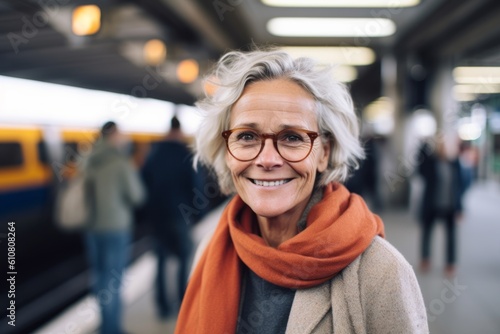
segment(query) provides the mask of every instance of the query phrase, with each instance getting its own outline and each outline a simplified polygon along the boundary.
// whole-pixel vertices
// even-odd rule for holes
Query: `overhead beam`
[[[437,42],[441,43],[452,33],[456,32],[455,28],[464,25],[471,18],[471,14],[479,10],[489,2],[489,0],[476,0],[472,1],[464,0],[449,0],[422,21],[406,34],[399,39],[397,43],[403,52],[411,52],[424,49],[429,45]]]
[[[227,49],[236,47],[227,36],[227,33],[224,32],[214,20],[213,16],[206,13],[195,0],[161,0],[161,2],[174,12],[177,16],[181,17],[193,27],[197,31],[202,35],[205,40],[206,40],[220,52],[221,52]]]
[[[459,33],[452,36],[444,41],[437,54],[438,58],[446,58],[458,54],[462,54],[469,50],[473,49],[480,45],[486,41],[493,41],[496,39],[496,45],[500,45],[500,40],[494,37],[500,36],[500,27],[499,23],[500,13],[500,6],[497,6],[497,8],[489,11],[482,17],[474,21],[474,23]]]

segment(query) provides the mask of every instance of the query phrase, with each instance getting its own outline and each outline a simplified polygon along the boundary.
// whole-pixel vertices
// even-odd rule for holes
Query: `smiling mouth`
[[[280,186],[287,183],[291,181],[293,179],[287,179],[271,181],[265,181],[253,179],[250,179],[252,183],[259,186],[268,187]]]

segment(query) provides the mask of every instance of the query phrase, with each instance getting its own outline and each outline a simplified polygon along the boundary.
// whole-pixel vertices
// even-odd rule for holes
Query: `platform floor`
[[[431,272],[424,274],[418,271],[419,227],[413,216],[406,211],[387,211],[381,215],[386,225],[386,237],[407,259],[415,268],[428,312],[430,332],[434,334],[500,334],[500,184],[492,182],[475,183],[467,193],[465,199],[465,213],[458,229],[458,270],[455,278],[449,279],[444,276],[444,233],[442,224],[437,224],[433,239],[433,260]],[[154,274],[154,255],[147,254],[130,268],[130,283],[125,289],[127,307],[124,316],[124,322],[126,333],[163,334],[173,333],[175,325],[175,316],[162,322],[157,318],[154,307],[152,285]],[[41,329],[38,333],[64,333],[63,327],[71,323],[77,323],[78,333],[95,333],[99,322],[97,311],[91,322],[87,316],[85,323],[74,316],[67,318],[84,304],[75,306],[50,324]],[[203,224],[198,226],[194,233],[197,240],[214,228],[218,213],[214,212]],[[85,301],[88,309],[92,309],[92,301],[90,297]],[[148,274],[138,279],[133,278],[144,272]],[[177,265],[172,261],[167,268],[173,268]],[[174,279],[170,270],[169,277]]]

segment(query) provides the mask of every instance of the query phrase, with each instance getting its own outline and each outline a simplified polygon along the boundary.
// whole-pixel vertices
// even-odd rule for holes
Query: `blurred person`
[[[365,139],[363,147],[365,152],[365,159],[360,162],[359,168],[352,173],[352,175],[345,183],[346,188],[351,192],[361,195],[368,203],[372,207],[374,212],[379,213],[383,210],[383,205],[378,183],[379,168],[381,151],[377,142],[378,141],[383,140],[372,135]]]
[[[179,267],[177,275],[177,297],[179,304],[183,297],[187,282],[190,256],[192,251],[192,243],[190,233],[190,223],[195,223],[191,219],[195,217],[191,213],[183,211],[180,205],[194,206],[193,202],[194,198],[193,188],[197,185],[197,176],[192,166],[192,153],[188,148],[178,118],[174,116],[171,120],[171,129],[163,141],[155,143],[142,171],[142,175],[148,192],[148,200],[144,210],[145,218],[152,226],[157,258],[156,299],[158,314],[161,318],[166,318],[173,313],[174,307],[168,302],[165,263],[168,256],[175,256],[179,262]]]
[[[88,200],[92,208],[87,230],[86,241],[90,264],[93,274],[92,289],[100,306],[102,321],[100,332],[107,334],[122,333],[121,322],[122,306],[120,292],[124,270],[129,259],[129,245],[133,231],[133,209],[141,204],[145,198],[145,192],[140,177],[127,157],[122,152],[125,141],[123,136],[114,122],[107,122],[102,126],[99,137],[83,169],[86,177]]]
[[[345,86],[334,79],[333,74],[308,58],[293,59],[286,51],[256,51],[247,53],[231,52],[222,57],[213,73],[219,85],[215,93],[197,104],[206,114],[196,137],[196,159],[214,169],[222,192],[235,195],[223,212],[215,232],[198,261],[190,280],[177,322],[176,333],[348,333],[355,332],[378,333],[428,333],[426,312],[419,286],[412,268],[399,252],[385,240],[383,223],[378,216],[370,212],[361,197],[351,193],[341,184],[363,156],[358,137],[358,123],[351,98]]]
[[[463,185],[464,192],[470,187],[475,180],[477,176],[477,169],[479,157],[478,149],[471,142],[465,141],[461,141],[459,151],[459,157],[458,157],[461,169],[461,174]]]
[[[431,267],[430,252],[433,228],[436,219],[440,219],[444,220],[446,231],[446,261],[445,274],[448,276],[454,276],[456,269],[456,221],[461,218],[462,212],[463,181],[461,177],[460,165],[458,160],[447,146],[443,137],[438,137],[434,143],[425,142],[420,149],[421,160],[422,162],[419,166],[419,172],[423,179],[424,183],[424,189],[421,202],[420,217],[422,230],[421,237],[421,260],[420,267],[423,272],[429,271]]]

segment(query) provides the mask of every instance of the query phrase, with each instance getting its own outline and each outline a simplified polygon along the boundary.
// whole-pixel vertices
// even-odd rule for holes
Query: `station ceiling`
[[[400,8],[295,8],[270,7],[257,0],[91,0],[100,7],[102,12],[102,29],[96,35],[85,37],[73,36],[70,31],[71,11],[78,5],[90,3],[90,1],[72,0],[0,0],[0,75],[10,76],[160,99],[177,103],[192,104],[201,92],[200,83],[189,85],[179,83],[175,78],[175,67],[180,60],[191,57],[199,61],[202,75],[222,53],[231,49],[247,49],[254,45],[335,46],[368,46],[380,57],[387,53],[415,57],[429,63],[447,60],[459,65],[500,65],[500,2],[496,0],[423,0],[416,7]],[[397,28],[393,35],[386,37],[285,37],[272,36],[266,29],[267,22],[274,17],[355,17],[387,18],[393,20]],[[145,41],[154,38],[161,39],[166,43],[168,51],[167,60],[162,66],[149,66],[141,62],[141,48]],[[360,80],[370,73],[370,66],[360,69]],[[151,84],[152,77],[156,84]]]

